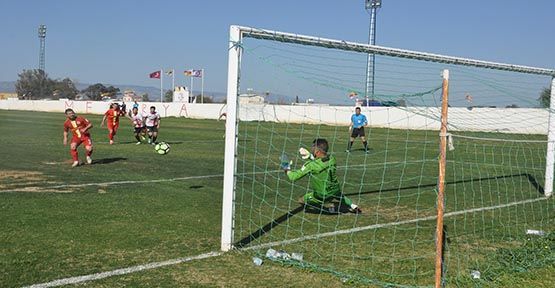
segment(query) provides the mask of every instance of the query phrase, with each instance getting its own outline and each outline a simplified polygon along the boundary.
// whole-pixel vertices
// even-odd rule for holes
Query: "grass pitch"
[[[136,145],[130,126],[124,118],[114,146],[108,145],[107,130],[100,128],[100,115],[84,115],[96,125],[91,131],[94,145],[93,164],[72,168],[68,148],[62,145],[63,113],[2,111],[0,128],[2,159],[0,163],[0,201],[2,230],[0,240],[0,287],[17,287],[184,257],[191,257],[219,250],[224,146],[224,122],[175,118],[162,119],[159,141],[170,143],[172,151],[167,155],[157,155],[151,145]],[[301,127],[262,123],[240,126],[239,180],[237,199],[237,240],[248,239],[246,247],[326,232],[384,223],[395,223],[434,215],[437,145],[434,141],[427,143],[438,132],[413,132],[373,129],[370,142],[373,150],[368,157],[358,150],[349,155],[341,154],[347,139],[337,127],[308,125]],[[302,251],[308,263],[325,259],[332,269],[320,262],[316,269],[302,269],[267,261],[261,266],[253,266],[251,256],[264,253],[265,247],[245,253],[232,252],[219,256],[86,282],[95,287],[150,286],[173,287],[237,287],[256,286],[319,287],[344,285],[339,270],[388,283],[402,283],[408,285],[429,285],[433,283],[433,235],[435,220],[335,236],[319,240],[276,245],[289,251]],[[495,264],[504,261],[499,256],[499,250],[520,251],[531,241],[537,241],[524,233],[525,228],[540,228],[549,232],[555,230],[553,199],[502,209],[495,209],[446,218],[450,239],[447,263],[448,286],[506,286],[511,282],[520,287],[548,287],[555,272],[553,261],[528,261],[536,263],[518,273],[519,266],[501,269]],[[540,194],[542,178],[541,155],[534,149],[522,149],[511,146],[462,143],[448,157],[447,213],[535,199]],[[297,207],[296,200],[306,189],[305,182],[293,186],[277,173],[249,173],[275,171],[280,151],[295,151],[299,144],[309,144],[314,135],[337,139],[331,149],[337,156],[345,192],[365,209],[365,214],[332,216],[301,212],[279,219]],[[468,276],[471,269],[496,272],[496,276],[477,281]],[[281,221],[278,226],[256,235],[257,230],[277,220]],[[364,282],[347,282],[352,286],[365,286]],[[80,159],[84,160],[84,152],[80,146]],[[554,253],[545,253],[548,260]]]

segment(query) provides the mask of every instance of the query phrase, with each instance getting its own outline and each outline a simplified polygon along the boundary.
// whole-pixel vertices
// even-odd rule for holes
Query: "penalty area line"
[[[63,188],[76,187],[99,186],[105,186],[123,184],[129,184],[152,183],[168,182],[188,180],[195,179],[203,179],[208,178],[223,177],[223,174],[216,174],[212,175],[191,176],[174,178],[164,179],[140,180],[130,180],[118,181],[108,182],[94,183],[72,184],[67,184],[48,187],[46,188]]]
[[[41,187],[35,187],[44,190],[54,189],[65,188],[74,188],[94,186],[104,186],[124,184],[131,184],[152,183],[171,182],[178,181],[182,181],[196,179],[201,179],[223,177],[223,175],[221,174],[216,174],[212,175],[191,176],[174,178],[164,179],[138,180],[130,180],[107,182],[86,183],[76,184],[67,184],[51,186]],[[2,190],[0,190],[0,193],[11,192],[24,191],[21,189],[29,187],[20,187],[18,188],[13,188]]]

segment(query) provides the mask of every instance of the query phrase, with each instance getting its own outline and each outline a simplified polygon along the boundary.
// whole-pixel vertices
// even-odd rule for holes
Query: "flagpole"
[[[193,79],[192,75],[188,76],[190,77],[190,89],[193,100],[194,101],[196,100],[194,96],[193,89]]]
[[[175,71],[176,70],[172,69],[172,88],[171,86],[172,93],[175,89]]]
[[[163,69],[160,69],[160,101],[162,104],[163,96],[163,73],[164,75]]]
[[[201,104],[205,103],[203,101],[204,82],[204,75],[205,77],[204,69],[201,69]]]

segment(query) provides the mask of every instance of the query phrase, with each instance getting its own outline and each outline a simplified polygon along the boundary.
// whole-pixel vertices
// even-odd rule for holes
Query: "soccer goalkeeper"
[[[362,213],[361,209],[355,204],[353,204],[352,200],[342,194],[340,185],[336,175],[336,161],[334,155],[328,155],[328,143],[326,139],[318,138],[313,141],[310,152],[302,147],[299,151],[303,159],[309,159],[299,170],[291,170],[289,163],[282,163],[282,167],[290,180],[295,181],[300,179],[307,175],[310,175],[310,186],[312,191],[304,195],[300,200],[301,204],[321,209],[323,209],[324,204],[334,201],[339,201],[340,205],[337,210],[341,211],[342,206],[348,208],[351,213]],[[335,212],[335,207],[331,207],[329,212]]]

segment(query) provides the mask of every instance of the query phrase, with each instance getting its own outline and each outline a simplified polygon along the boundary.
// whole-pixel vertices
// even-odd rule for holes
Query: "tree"
[[[54,81],[48,77],[48,76],[43,70],[37,69],[33,69],[31,70],[23,70],[23,72],[17,75],[19,78],[15,85],[16,91],[19,98],[24,99],[42,99],[51,97],[53,91]]]
[[[173,100],[173,91],[171,90],[167,90],[164,95],[164,102],[172,102]]]
[[[101,83],[97,83],[92,85],[81,91],[82,93],[86,95],[89,99],[97,101],[102,100],[102,98],[106,96],[112,98],[121,90],[112,86],[106,87],[102,84]]]
[[[109,86],[103,91],[101,92],[105,95],[106,95],[111,98],[115,98],[116,94],[120,92],[120,89],[113,86]]]
[[[147,102],[149,101],[149,95],[148,93],[144,93],[141,97],[142,97],[142,101]]]
[[[539,97],[538,100],[540,103],[541,107],[547,108],[550,107],[550,101],[551,89],[549,88],[544,88]]]
[[[54,88],[52,95],[57,99],[62,98],[75,99],[75,98],[79,91],[72,80],[68,78],[66,78],[59,81],[54,81],[53,90]]]

